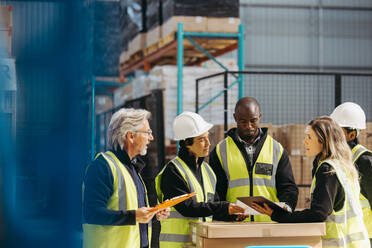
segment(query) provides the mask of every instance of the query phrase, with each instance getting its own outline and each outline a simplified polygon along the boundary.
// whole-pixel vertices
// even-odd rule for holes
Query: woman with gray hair
[[[83,241],[84,247],[135,247],[137,248],[148,247],[151,240],[151,228],[148,224],[156,213],[158,221],[168,217],[169,209],[153,212],[149,207],[146,188],[144,183],[140,175],[140,169],[133,158],[139,154],[144,155],[146,154],[149,142],[153,140],[152,132],[149,125],[150,112],[143,109],[127,109],[123,108],[116,112],[111,119],[108,130],[108,138],[111,149],[106,152],[98,154],[93,162],[87,167],[84,179],[83,188],[83,228],[84,234]]]

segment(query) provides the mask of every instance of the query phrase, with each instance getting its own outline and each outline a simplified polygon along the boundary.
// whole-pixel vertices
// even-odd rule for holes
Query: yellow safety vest
[[[345,194],[345,200],[342,209],[338,211],[332,210],[332,213],[326,218],[326,235],[322,236],[322,248],[335,248],[339,247],[348,248],[370,248],[370,242],[368,238],[368,234],[363,223],[362,211],[358,200],[359,196],[359,192],[355,189],[347,175],[338,164],[337,160],[326,160],[320,161],[316,170],[317,171],[324,162],[330,164],[335,171],[338,179],[343,187]],[[311,198],[316,185],[316,177],[314,177],[310,189],[310,196]]]
[[[201,202],[208,202],[208,199],[214,199],[216,183],[216,177],[213,171],[207,163],[203,162],[201,166],[201,170],[204,190],[194,175],[194,174],[183,160],[177,156],[168,163],[158,175],[155,180],[157,195],[160,202],[162,202],[164,197],[160,187],[163,173],[166,167],[171,163],[175,166],[187,184],[191,192],[197,192],[197,195],[192,199]],[[161,221],[161,232],[159,238],[160,248],[182,248],[184,245],[191,244],[189,228],[189,223],[203,220],[202,218],[186,217],[181,214],[172,206],[170,213],[170,216],[166,219]],[[212,217],[207,217],[206,222],[212,221]]]
[[[107,225],[83,224],[83,248],[141,248],[140,231],[139,224],[137,221],[135,225],[123,225],[119,226]],[[114,210],[121,210],[125,211],[138,209],[137,188],[128,170],[112,152],[99,153],[96,157],[102,155],[110,167],[114,179],[113,184],[113,193],[107,204],[107,209]],[[149,246],[151,242],[151,220],[148,226],[148,234]],[[148,202],[146,188],[140,175],[139,176],[145,188],[146,202],[148,207]]]
[[[268,134],[265,141],[254,165],[253,169],[252,182],[250,180],[249,174],[246,163],[242,154],[233,140],[230,136],[221,141],[216,147],[216,152],[220,162],[226,174],[228,182],[228,186],[226,200],[230,202],[237,202],[237,197],[256,196],[263,196],[273,201],[278,202],[275,177],[278,165],[283,152],[283,147]],[[254,221],[265,222],[271,221],[270,217],[266,215],[254,215]],[[250,221],[250,218],[246,218],[245,221]]]
[[[369,202],[366,197],[364,197],[360,192],[360,201],[363,212],[363,217],[365,225],[369,235],[369,238],[372,239],[372,211]],[[356,162],[359,158],[361,155],[366,154],[372,155],[372,152],[366,148],[359,144],[352,149],[353,159],[354,164],[356,164]]]

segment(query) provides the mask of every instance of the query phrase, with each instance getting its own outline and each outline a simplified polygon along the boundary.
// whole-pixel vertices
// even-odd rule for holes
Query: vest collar
[[[117,148],[116,150],[112,150],[112,151],[115,155],[122,163],[123,164],[129,167],[133,167],[132,166],[136,169],[137,172],[141,172],[145,165],[144,161],[139,157],[141,156],[135,156],[131,161],[128,154],[125,149]]]
[[[179,151],[178,156],[191,168],[195,170],[200,167],[200,166],[203,162],[204,161],[204,157],[202,157],[198,158],[197,165],[196,163],[195,156],[189,153],[188,149],[184,147],[181,147]]]
[[[359,144],[358,139],[356,138],[353,140],[348,142],[349,147],[352,149],[357,145]]]

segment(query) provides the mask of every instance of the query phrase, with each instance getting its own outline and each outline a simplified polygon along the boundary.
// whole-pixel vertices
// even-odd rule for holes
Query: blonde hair
[[[123,108],[113,114],[109,124],[107,136],[108,138],[108,144],[110,148],[117,150],[118,146],[122,149],[124,145],[125,138],[128,131],[135,132],[142,128],[144,121],[150,119],[151,113],[143,109]]]
[[[347,175],[349,175],[356,189],[360,190],[359,181],[359,174],[352,161],[352,155],[351,150],[348,145],[343,131],[342,129],[334,120],[327,116],[323,116],[310,121],[308,125],[312,128],[316,135],[319,141],[322,145],[322,149],[321,153],[320,160],[330,159],[339,161],[339,164]]]

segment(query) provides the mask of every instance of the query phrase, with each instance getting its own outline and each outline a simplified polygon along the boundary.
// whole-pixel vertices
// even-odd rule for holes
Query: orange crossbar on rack
[[[150,210],[150,212],[151,212],[165,208],[174,206],[175,205],[183,201],[196,195],[196,192],[193,192],[193,193],[181,195],[167,200],[157,205]]]

